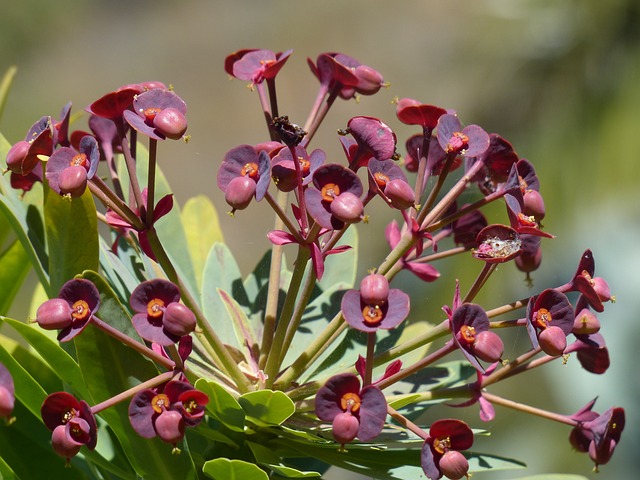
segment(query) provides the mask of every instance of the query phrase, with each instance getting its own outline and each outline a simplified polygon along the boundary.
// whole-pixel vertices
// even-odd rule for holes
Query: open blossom
[[[187,128],[187,122],[186,117],[187,105],[179,96],[172,91],[158,88],[143,92],[135,96],[132,103],[132,110],[123,111],[124,120],[134,129],[155,140],[174,139],[182,138]]]
[[[217,180],[218,187],[225,193],[225,199],[232,208],[232,212],[246,208],[254,197],[258,202],[264,197],[268,189],[271,177],[271,161],[268,154],[263,150],[259,152],[250,145],[240,145],[227,152],[218,171]]]
[[[97,170],[100,158],[100,153],[96,139],[90,135],[86,135],[81,140],[77,152],[74,148],[68,147],[63,147],[57,150],[52,154],[47,163],[46,173],[46,177],[51,188],[60,195],[66,196],[77,197],[81,196],[86,189],[87,183],[95,174]]]
[[[575,318],[572,305],[564,294],[554,289],[547,289],[538,295],[531,298],[527,306],[527,330],[534,349],[539,345],[546,354],[553,356],[557,356],[563,353],[567,345],[566,336],[572,332]]]
[[[261,49],[243,49],[226,56],[224,65],[225,71],[231,76],[243,80],[251,82],[252,85],[261,83],[265,80],[273,79],[284,65],[294,50],[288,50],[285,52],[274,53],[273,51]]]
[[[361,388],[357,375],[346,373],[331,377],[322,388],[317,391],[315,402],[315,412],[319,419],[328,422],[332,422],[334,438],[343,446],[356,438],[364,442],[371,441],[379,435],[383,428],[387,413],[387,403],[384,395],[377,386],[369,385]]]
[[[474,438],[473,432],[465,422],[455,419],[443,419],[435,422],[431,425],[428,436],[423,445],[421,456],[421,464],[427,478],[431,480],[438,480],[444,475],[453,480],[457,480],[466,476],[469,467],[467,459],[459,452],[472,447]]]

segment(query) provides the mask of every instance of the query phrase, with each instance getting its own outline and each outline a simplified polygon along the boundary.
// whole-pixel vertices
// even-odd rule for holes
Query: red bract
[[[447,114],[446,110],[437,106],[420,103],[419,101],[407,98],[403,98],[398,101],[396,109],[396,114],[399,120],[404,123],[410,125],[417,125],[422,126],[425,133],[430,133],[436,126],[439,119],[442,115]]]
[[[61,342],[69,341],[77,335],[82,332],[98,309],[100,304],[100,296],[98,290],[91,281],[84,279],[72,279],[63,285],[57,297],[44,302],[38,309],[36,316],[36,320],[41,327],[47,329],[60,329],[57,339]]]
[[[224,66],[225,70],[230,76],[243,80],[251,82],[251,84],[259,84],[266,80],[274,78],[287,61],[293,50],[275,53],[269,50],[251,49],[246,49],[232,53],[226,57]]]
[[[339,53],[322,53],[317,58],[316,64],[313,63],[311,59],[307,59],[309,66],[314,74],[319,80],[321,85],[329,91],[336,89],[341,98],[345,99],[349,99],[354,97],[357,92],[363,95],[371,95],[376,93],[385,84],[381,74],[372,68],[361,64],[355,58]]]
[[[395,152],[397,140],[396,136],[389,126],[377,118],[364,116],[358,116],[350,119],[347,125],[347,129],[339,133],[348,133],[352,135],[357,145],[357,149],[354,150],[350,148],[347,153],[350,167],[355,171],[362,166],[366,166],[370,158],[374,157],[380,160],[388,160],[397,156]]]
[[[131,293],[130,305],[136,313],[132,318],[133,325],[137,332],[143,339],[164,346],[175,344],[180,340],[181,336],[190,333],[195,327],[195,318],[192,312],[186,307],[174,308],[173,304],[179,302],[180,298],[178,287],[171,282],[161,279],[154,279],[142,283]]]
[[[575,319],[572,305],[564,294],[554,289],[547,289],[538,295],[530,298],[526,310],[527,328],[528,334],[534,348],[540,346],[545,353],[554,356],[562,354],[566,347],[566,336],[571,333]]]
[[[387,413],[387,405],[384,395],[378,387],[371,385],[360,388],[360,382],[355,374],[346,373],[331,377],[323,387],[318,390],[315,400],[315,412],[319,419],[333,424],[334,437],[342,446],[357,437],[360,441],[367,442],[373,440],[379,435],[383,428]]]
[[[539,236],[549,238],[554,238],[553,235],[541,230],[535,216],[526,215],[523,211],[524,209],[524,200],[519,190],[511,194],[505,194],[504,197],[507,207],[507,211],[511,227],[515,229],[519,234]]]
[[[178,139],[183,136],[187,128],[186,112],[187,108],[186,103],[172,91],[161,89],[153,89],[135,96],[132,105],[132,110],[126,110],[123,114],[125,120],[131,127],[155,140]]]
[[[142,390],[133,397],[129,405],[128,416],[133,429],[144,438],[151,438],[158,436],[164,441],[174,445],[182,439],[185,427],[193,427],[199,424],[204,417],[204,408],[209,402],[209,397],[186,382],[174,380],[165,384],[163,388]]]
[[[96,139],[88,134],[80,142],[78,151],[70,147],[63,147],[57,150],[52,154],[47,163],[46,173],[46,177],[50,187],[57,193],[64,196],[79,197],[84,193],[88,181],[94,176],[99,164],[100,157],[100,153]]]
[[[463,464],[461,469],[460,466],[453,467],[448,460],[444,459],[448,452],[458,452],[470,448],[473,444],[473,432],[465,422],[454,419],[442,419],[433,423],[429,431],[429,434],[422,448],[421,457],[421,464],[424,472],[429,480],[436,480],[441,478],[444,474],[453,479],[459,479],[466,475],[468,468],[468,462],[465,469],[465,462],[458,458],[458,462]],[[459,475],[451,476],[453,472],[460,472]]]
[[[428,282],[433,282],[441,276],[437,269],[428,263],[419,261],[419,259],[413,260],[408,260],[408,258],[415,250],[415,256],[418,257],[422,254],[425,241],[431,241],[432,237],[428,232],[421,230],[415,219],[409,218],[404,211],[403,214],[410,227],[403,225],[403,230],[409,228],[413,236],[418,238],[414,248],[405,253],[401,259],[402,268],[411,272],[423,281]],[[396,221],[393,219],[385,229],[385,236],[390,247],[393,248],[399,243],[402,233]]]
[[[81,446],[86,445],[91,451],[95,448],[97,441],[97,426],[95,418],[88,404],[82,400],[78,400],[70,394],[65,392],[56,392],[46,397],[41,408],[41,414],[44,424],[53,432],[52,439],[53,447],[57,454],[64,457],[69,461],[71,457],[78,453]]]
[[[407,294],[398,289],[389,289],[388,282],[384,276],[377,274],[371,274],[363,279],[360,286],[360,290],[349,290],[344,294],[341,304],[342,312],[346,322],[355,329],[366,332],[374,332],[379,329],[391,329],[399,325],[408,315],[410,311],[410,300]]]
[[[124,111],[129,110],[132,108],[134,98],[139,94],[154,89],[159,89],[166,90],[166,86],[160,82],[154,81],[127,85],[120,87],[114,91],[106,94],[86,108],[86,111],[94,115],[116,121],[119,123]]]

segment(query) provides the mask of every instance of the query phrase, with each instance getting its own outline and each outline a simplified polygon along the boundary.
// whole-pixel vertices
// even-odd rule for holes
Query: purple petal
[[[144,438],[152,438],[156,436],[156,432],[153,425],[153,417],[155,412],[152,406],[152,401],[156,394],[153,390],[147,389],[136,394],[131,400],[128,410],[128,415],[131,425],[136,432],[137,433]]]
[[[362,389],[359,395],[361,400],[359,415],[360,424],[357,437],[360,441],[367,442],[373,440],[380,434],[384,425],[387,413],[387,405],[385,397],[381,390],[377,387],[373,385],[368,385]]]
[[[340,405],[342,397],[347,393],[351,393],[358,394],[360,390],[360,383],[356,375],[348,373],[344,373],[332,377],[327,381],[325,385],[318,390],[315,400],[315,413],[319,419],[328,422],[332,422],[336,415],[344,411]]]

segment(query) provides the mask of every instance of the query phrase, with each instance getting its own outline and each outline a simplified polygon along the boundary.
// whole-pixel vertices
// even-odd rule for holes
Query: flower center
[[[596,284],[595,283],[593,279],[589,273],[585,270],[583,270],[580,275],[586,279],[592,286]]]
[[[379,188],[384,188],[390,180],[388,176],[382,173],[378,172],[376,172],[373,176],[375,182]]]
[[[160,113],[162,109],[157,107],[149,107],[151,108],[144,109],[142,113],[147,121],[152,122],[155,118],[158,113]]]
[[[338,185],[332,183],[328,183],[323,186],[321,191],[322,199],[328,202],[332,202],[340,193],[340,189]]]
[[[83,300],[77,300],[72,307],[72,317],[76,320],[84,320],[89,316],[91,312],[89,306],[87,302]]]
[[[251,162],[246,164],[242,167],[242,168],[240,172],[242,176],[248,176],[252,178],[256,178],[259,173],[258,166],[255,162]]]
[[[383,319],[384,313],[379,305],[368,305],[363,308],[362,313],[365,324],[372,325],[379,323]]]
[[[69,163],[70,166],[81,166],[87,168],[88,166],[88,161],[87,156],[83,153],[79,153],[72,158]]]
[[[155,412],[161,414],[163,410],[167,410],[170,406],[170,400],[166,394],[159,394],[154,396],[151,402],[152,407]]]
[[[448,437],[439,437],[434,440],[433,445],[434,448],[438,453],[443,454],[447,451],[451,449],[451,444],[450,437],[446,436]]]
[[[537,227],[537,223],[535,219],[535,217],[526,215],[521,212],[518,215],[518,220],[521,225],[526,226]]]
[[[476,336],[476,331],[474,327],[467,325],[463,325],[460,329],[459,334],[460,340],[464,341],[466,344],[470,345],[474,343]]]
[[[552,320],[552,316],[550,312],[544,308],[540,308],[534,315],[534,321],[537,326],[542,329],[546,329],[549,325]]]
[[[62,424],[66,424],[71,420],[79,416],[79,412],[75,409],[71,408],[63,414],[62,419]]]
[[[346,412],[354,413],[359,410],[361,404],[361,400],[359,396],[354,393],[350,392],[343,395],[341,399],[341,408]]]
[[[194,400],[192,399],[185,402],[183,402],[183,407],[186,412],[190,414],[191,414],[198,409],[198,403]]]
[[[165,303],[160,299],[155,298],[148,302],[147,308],[147,312],[148,316],[154,318],[158,318],[162,316],[164,311]]]
[[[301,172],[303,176],[307,176],[310,170],[310,165],[311,167],[310,161],[301,157],[298,157],[298,162],[300,166]]]
[[[468,148],[469,137],[461,132],[454,132],[449,140],[446,150],[446,154],[455,153],[460,153]]]

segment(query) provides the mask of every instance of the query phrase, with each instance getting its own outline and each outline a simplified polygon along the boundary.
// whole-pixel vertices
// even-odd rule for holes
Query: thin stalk
[[[141,220],[129,206],[112,191],[105,182],[97,176],[95,176],[87,183],[92,193],[106,206],[137,230],[142,230],[144,227]]]
[[[533,415],[543,418],[555,421],[569,425],[573,427],[579,426],[580,422],[577,421],[567,416],[544,410],[521,403],[510,400],[484,391],[481,395],[487,400],[493,404],[502,406]]]
[[[132,397],[139,392],[144,390],[153,388],[163,384],[171,380],[175,373],[171,371],[165,372],[151,379],[139,384],[92,407],[91,406],[91,411],[93,414],[97,414],[106,409]]]
[[[374,360],[374,356],[376,343],[376,332],[374,331],[372,332],[368,332],[367,337],[367,346],[365,366],[365,375],[363,381],[363,387],[372,384],[372,376]]]
[[[306,241],[300,236],[298,229],[285,213],[284,208],[286,202],[281,202],[280,194],[285,192],[279,192],[279,195],[275,200],[268,191],[264,197],[277,215],[281,222],[293,236],[295,240],[302,244]],[[276,226],[275,229],[282,228],[280,227]],[[286,193],[284,197],[286,201]]]
[[[480,273],[475,280],[473,284],[468,292],[464,298],[462,302],[463,303],[471,302],[484,285],[488,279],[497,267],[497,263],[489,263],[485,262],[483,268]]]
[[[136,162],[129,145],[126,135],[122,135],[121,145],[129,178],[131,190],[133,194],[138,211],[142,211],[144,207],[144,203],[142,198],[141,191],[136,172]]]
[[[145,217],[145,224],[150,227],[153,223],[153,216],[155,205],[154,199],[155,193],[155,182],[157,159],[157,140],[150,138],[149,141],[149,153],[148,170],[147,193],[147,201]]]
[[[387,405],[387,413],[402,426],[411,431],[419,437],[425,440],[428,438],[428,434],[422,429],[417,425],[412,422],[404,416],[391,407]]]

